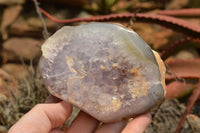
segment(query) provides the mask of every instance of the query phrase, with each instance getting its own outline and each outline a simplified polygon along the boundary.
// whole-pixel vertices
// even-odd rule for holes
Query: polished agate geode
[[[146,112],[156,105],[160,103],[164,98],[165,93],[164,88],[164,79],[165,69],[159,70],[159,65],[153,52],[147,44],[133,31],[125,28],[116,24],[102,23],[89,23],[78,26],[66,26],[62,28],[49,38],[46,41],[42,46],[42,56],[40,62],[40,68],[44,83],[51,94],[72,104],[78,107],[100,121],[107,122],[111,122],[118,121],[124,118],[132,117],[142,113]]]

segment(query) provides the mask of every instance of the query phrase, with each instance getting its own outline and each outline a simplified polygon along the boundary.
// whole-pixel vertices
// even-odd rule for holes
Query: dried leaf
[[[165,8],[168,9],[180,9],[187,6],[189,4],[189,0],[173,0],[171,1],[167,4]]]
[[[25,2],[25,0],[0,0],[0,5],[9,5],[20,4],[24,4]]]
[[[163,6],[161,4],[157,2],[156,4],[154,1],[146,1],[144,2],[137,2],[133,3],[135,4],[132,8],[136,10],[137,9],[143,9],[144,11],[144,9],[148,10],[157,8],[161,8]]]
[[[184,60],[177,60],[169,61],[165,62],[167,66],[169,71],[174,74],[178,77],[183,78],[200,78],[200,58],[196,59]],[[170,80],[177,78],[173,75],[166,74],[166,79],[169,80]]]
[[[9,26],[13,23],[15,22],[19,15],[22,9],[22,6],[20,5],[13,5],[15,6],[11,6],[5,9],[3,14],[1,26],[0,26],[2,34],[2,37],[4,40],[8,38],[8,34],[7,31],[8,26]]]
[[[42,37],[41,29],[37,27],[35,27],[32,25],[28,24],[29,20],[30,19],[26,20],[24,18],[20,17],[15,23],[11,25],[9,33],[13,36],[22,36],[37,37]]]
[[[166,99],[180,98],[185,96],[191,93],[194,88],[195,88],[195,84],[193,83],[187,83],[186,81],[186,83],[179,81],[174,81],[170,83],[169,83],[166,88]]]
[[[29,67],[24,64],[22,65],[23,64],[8,63],[6,64],[4,64],[1,68],[8,73],[18,80],[21,81],[25,79],[27,76],[28,78],[29,70],[28,72]]]
[[[41,43],[43,42],[35,39],[29,38],[12,38],[10,39],[9,39],[3,43],[3,50],[2,54],[3,62],[12,61],[21,61],[22,58],[24,61],[37,60],[40,56],[41,53],[39,45],[40,47]]]
[[[51,2],[62,4],[69,6],[82,6],[86,4],[88,4],[92,1],[94,0],[51,0]],[[40,2],[49,2],[49,0],[37,0]]]
[[[18,83],[17,80],[3,70],[1,68],[0,70],[0,96],[1,94],[0,98],[0,102],[2,100],[2,96],[4,95],[6,99],[12,99],[14,95],[14,99],[16,97],[19,97],[19,91],[17,87],[18,87]]]

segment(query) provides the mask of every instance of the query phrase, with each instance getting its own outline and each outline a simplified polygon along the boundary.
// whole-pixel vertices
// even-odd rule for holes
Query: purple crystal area
[[[112,122],[137,115],[145,112],[159,103],[164,99],[164,90],[161,84],[160,74],[158,66],[153,53],[149,46],[134,32],[115,24],[101,23],[91,23],[72,27],[68,26],[64,27],[58,31],[45,42],[42,47],[43,56],[41,57],[40,64],[40,69],[45,85],[51,94],[73,104],[97,119],[104,122]]]

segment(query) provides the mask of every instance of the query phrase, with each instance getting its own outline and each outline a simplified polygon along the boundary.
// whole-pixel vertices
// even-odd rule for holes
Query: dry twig
[[[36,12],[37,12],[40,19],[42,23],[43,29],[43,34],[45,41],[49,36],[49,35],[46,24],[43,18],[41,11],[39,9],[39,2],[38,4],[37,0],[33,0],[34,4],[35,4]]]

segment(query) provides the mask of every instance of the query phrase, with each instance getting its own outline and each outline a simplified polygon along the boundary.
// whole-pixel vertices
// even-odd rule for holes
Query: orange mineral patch
[[[160,72],[161,76],[161,83],[164,89],[166,95],[166,89],[165,78],[166,68],[164,63],[159,55],[156,51],[153,51],[154,54],[159,67]]]
[[[113,98],[110,105],[110,111],[111,109],[114,113],[115,112],[121,108],[122,102],[121,103],[120,99],[116,98]]]
[[[132,80],[131,78],[128,82],[128,85],[127,85],[129,89],[129,92],[134,100],[136,98],[139,97],[146,96],[148,92],[149,86],[149,85],[145,77],[141,74],[140,70],[140,66],[139,68],[134,68],[134,67],[130,70],[131,71],[129,72],[134,74]]]
[[[66,62],[68,66],[72,73],[73,72],[77,72],[73,67],[75,64],[74,59],[70,56],[66,56]]]

